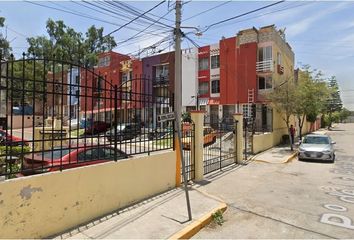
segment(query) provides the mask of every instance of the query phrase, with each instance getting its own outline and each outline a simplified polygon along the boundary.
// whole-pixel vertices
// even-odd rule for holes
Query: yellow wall
[[[170,151],[154,155],[147,157],[135,158],[69,170],[65,171],[15,179],[0,183],[0,238],[43,238],[66,230],[113,211],[141,200],[148,197],[175,187],[175,168],[176,160],[174,151]]]
[[[253,153],[258,153],[265,150],[269,149],[275,146],[280,144],[282,141],[282,136],[288,134],[287,128],[285,123],[280,114],[274,110],[273,113],[273,132],[263,134],[255,135],[253,137]],[[310,131],[311,123],[306,121],[303,125],[302,132],[303,135],[309,133]],[[297,119],[293,116],[291,116],[290,120],[290,124],[293,124],[296,130],[296,136],[300,135],[299,134],[298,129],[298,123]]]

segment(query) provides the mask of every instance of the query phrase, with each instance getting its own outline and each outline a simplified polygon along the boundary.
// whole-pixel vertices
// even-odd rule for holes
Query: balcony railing
[[[156,77],[153,82],[153,85],[165,85],[169,84],[169,77],[167,76],[159,76],[161,77]]]
[[[256,63],[256,71],[259,72],[273,72],[274,70],[274,66],[273,61],[271,58],[270,60],[260,61]]]

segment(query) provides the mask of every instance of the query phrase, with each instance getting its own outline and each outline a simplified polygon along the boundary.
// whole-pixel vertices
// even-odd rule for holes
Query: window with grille
[[[199,61],[199,70],[205,70],[209,69],[209,63],[208,58],[200,58]]]
[[[212,82],[211,89],[211,93],[220,93],[220,81],[219,79],[217,80],[212,80],[211,84]]]
[[[220,61],[219,57],[221,56],[217,55],[214,55],[216,56],[211,56],[211,69],[219,68],[220,67],[220,63],[219,59]]]

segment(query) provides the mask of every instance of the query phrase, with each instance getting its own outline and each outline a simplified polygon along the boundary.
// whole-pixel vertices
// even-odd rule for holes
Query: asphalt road
[[[328,133],[336,143],[336,162],[333,164],[317,162],[301,162],[296,159],[286,164],[273,164],[253,162],[244,167],[227,172],[220,176],[214,177],[211,182],[205,181],[205,185],[199,187],[206,192],[219,197],[227,203],[228,208],[224,215],[225,222],[221,227],[213,223],[199,232],[194,238],[219,238],[342,238],[354,238],[354,124],[341,124]]]

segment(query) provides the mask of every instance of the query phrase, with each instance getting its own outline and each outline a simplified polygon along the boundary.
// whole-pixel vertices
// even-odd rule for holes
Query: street
[[[296,159],[286,164],[275,164],[252,162],[240,169],[224,173],[223,177],[211,179],[209,183],[199,188],[210,194],[220,197],[229,206],[224,215],[224,222],[222,226],[210,225],[199,232],[193,238],[354,238],[354,151],[352,142],[354,138],[354,124],[340,124],[328,133],[336,143],[336,160],[335,164],[316,162],[301,162]]]

